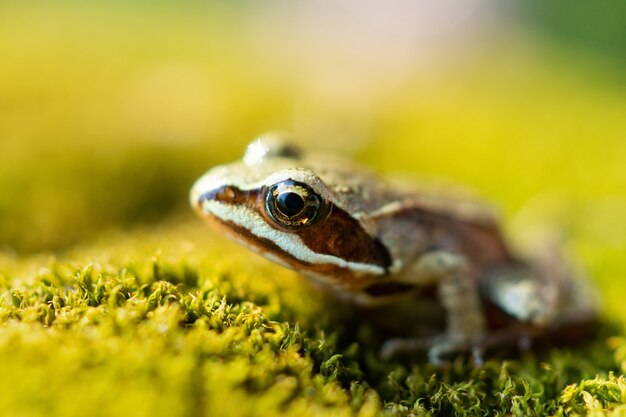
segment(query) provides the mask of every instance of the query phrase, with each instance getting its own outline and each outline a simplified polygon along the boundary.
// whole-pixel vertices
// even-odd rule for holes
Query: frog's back
[[[394,214],[389,214],[387,219],[380,226],[384,228],[384,223],[393,221],[396,225],[396,233],[414,233],[415,247],[399,255],[405,258],[407,266],[411,261],[410,257],[415,261],[424,253],[435,250],[446,250],[462,255],[467,261],[470,268],[474,271],[477,278],[486,270],[495,267],[519,263],[518,259],[513,255],[497,221],[496,217],[477,213],[470,215],[466,212],[461,213],[450,207],[440,210],[436,210],[430,205],[423,205],[419,198],[398,208]],[[382,229],[383,240],[392,240],[397,238]],[[401,237],[405,242],[410,240],[406,237]]]
[[[400,260],[403,265],[408,265],[426,251],[437,249],[446,249],[460,253],[466,257],[471,267],[478,271],[493,267],[519,262],[511,252],[501,230],[497,216],[491,208],[471,198],[424,191],[422,188],[416,191],[400,187],[360,167],[347,162],[338,163],[312,157],[305,160],[306,165],[317,172],[333,192],[336,204],[352,214],[371,235],[379,239],[390,249],[392,258]]]

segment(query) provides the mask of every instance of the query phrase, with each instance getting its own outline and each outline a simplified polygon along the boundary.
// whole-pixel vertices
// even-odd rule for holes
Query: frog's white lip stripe
[[[364,263],[350,262],[332,255],[317,253],[309,249],[297,235],[290,233],[280,231],[269,226],[261,216],[248,208],[241,206],[235,206],[212,200],[205,200],[203,203],[203,210],[207,213],[216,217],[224,221],[232,222],[246,229],[256,236],[270,241],[277,245],[280,249],[301,261],[317,265],[322,264],[331,264],[342,268],[346,268],[359,273],[378,275],[385,275],[385,269],[379,266]]]

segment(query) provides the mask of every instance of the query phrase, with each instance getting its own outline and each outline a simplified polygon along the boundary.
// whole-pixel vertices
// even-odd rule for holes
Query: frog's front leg
[[[381,353],[385,357],[391,357],[400,351],[428,349],[428,358],[432,363],[440,364],[442,356],[459,351],[472,350],[477,354],[485,331],[486,325],[476,284],[469,275],[467,263],[463,257],[448,251],[433,251],[425,254],[419,259],[410,277],[405,278],[402,282],[413,283],[420,285],[426,282],[433,282],[437,284],[439,300],[445,311],[447,326],[444,333],[434,338],[427,339],[393,339],[386,342]]]

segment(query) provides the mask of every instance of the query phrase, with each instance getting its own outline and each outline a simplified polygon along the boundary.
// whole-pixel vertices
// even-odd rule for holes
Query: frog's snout
[[[190,194],[190,204],[197,213],[204,217],[212,215],[216,204],[230,206],[236,206],[244,204],[248,193],[243,193],[235,186],[226,181],[220,169],[214,169],[203,176],[193,185]]]
[[[195,182],[190,191],[189,197],[189,201],[190,205],[195,211],[199,212],[202,207],[203,197],[202,192],[199,186],[200,179]]]
[[[205,202],[215,200],[224,186],[218,178],[210,172],[209,172],[196,181],[190,190],[189,201],[192,208],[201,215],[206,215]]]

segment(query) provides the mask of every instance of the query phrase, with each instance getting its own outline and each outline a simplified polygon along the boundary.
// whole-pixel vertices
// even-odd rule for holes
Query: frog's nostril
[[[225,186],[227,187],[222,187],[216,195],[216,199],[217,199],[221,201],[231,201],[235,199],[236,195],[236,194],[235,190],[231,187]]]
[[[223,203],[232,203],[236,200],[237,194],[236,190],[229,186],[222,186],[217,188],[199,195],[197,199],[197,205],[200,206],[206,201],[215,201]]]

